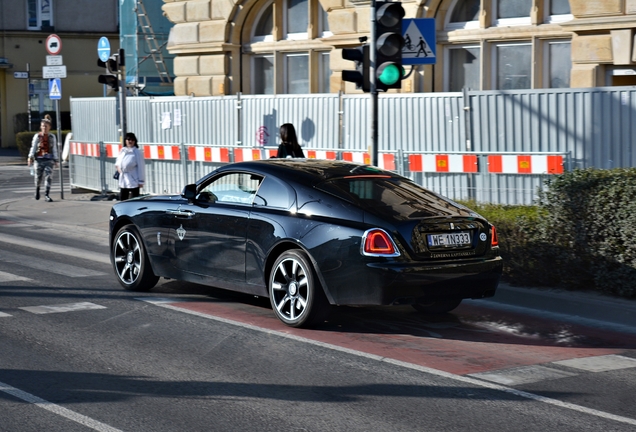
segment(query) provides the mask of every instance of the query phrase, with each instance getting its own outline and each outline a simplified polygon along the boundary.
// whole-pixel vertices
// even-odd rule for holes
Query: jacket
[[[43,158],[53,160],[54,162],[58,162],[58,154],[57,143],[55,135],[48,133],[49,145],[49,150],[48,157],[46,156]],[[39,151],[40,137],[40,133],[38,133],[33,136],[32,143],[28,156],[28,159],[32,160],[36,160],[36,155]]]
[[[120,169],[122,173],[119,178],[118,184],[120,188],[131,189],[143,186],[145,182],[145,162],[142,152],[136,147],[124,147],[117,157],[115,164]]]

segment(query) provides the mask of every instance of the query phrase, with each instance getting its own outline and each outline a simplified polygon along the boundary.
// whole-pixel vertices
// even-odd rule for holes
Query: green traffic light
[[[392,63],[386,65],[382,65],[379,71],[378,79],[382,84],[387,85],[393,85],[401,79],[401,72],[396,64]]]

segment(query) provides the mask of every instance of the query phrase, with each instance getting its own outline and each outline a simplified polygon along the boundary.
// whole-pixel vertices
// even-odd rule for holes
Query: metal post
[[[28,131],[31,131],[31,104],[30,83],[31,83],[30,76],[30,64],[26,62],[27,78],[27,102],[28,124]]]
[[[465,135],[466,144],[465,151],[470,153],[472,150],[472,115],[470,105],[470,100],[468,92],[468,88],[464,87],[462,91],[463,93],[464,113]],[[467,187],[468,187],[468,193],[469,199],[473,200],[476,199],[475,180],[475,174],[469,174]]]
[[[369,70],[370,86],[371,107],[370,111],[371,133],[371,151],[372,165],[377,166],[379,165],[377,144],[378,140],[378,94],[377,87],[376,64],[376,13],[376,0],[371,0],[371,6],[370,13],[371,17],[370,42],[370,66]]]
[[[125,56],[125,52],[123,48],[120,48],[119,51],[118,64],[119,62],[120,96],[120,110],[121,144],[125,146],[125,137],[127,132],[126,111],[126,77]]]
[[[61,199],[64,199],[64,191],[63,170],[62,155],[60,150],[61,130],[61,122],[60,109],[59,105],[60,103],[59,99],[56,99],[56,118],[57,140],[56,144],[59,164],[61,196]]]

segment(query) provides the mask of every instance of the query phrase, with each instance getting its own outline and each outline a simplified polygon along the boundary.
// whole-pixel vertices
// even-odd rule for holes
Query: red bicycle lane
[[[325,323],[313,329],[297,329],[286,326],[275,317],[266,300],[231,301],[209,298],[203,301],[185,301],[164,298],[155,303],[173,309],[227,322],[300,338],[460,375],[465,375],[573,359],[625,353],[636,348],[636,337],[575,324],[571,324],[473,305],[462,305],[451,313],[438,316],[425,316],[408,307],[335,307]]]

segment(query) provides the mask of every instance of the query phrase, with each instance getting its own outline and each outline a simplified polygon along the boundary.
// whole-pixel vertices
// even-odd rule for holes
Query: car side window
[[[200,190],[198,196],[202,199],[213,202],[220,203],[244,204],[251,205],[262,181],[262,177],[248,173],[237,172],[235,173],[229,173],[216,178],[210,183]]]
[[[291,188],[291,187],[275,178],[269,176],[264,178],[263,182],[261,184],[254,202],[254,205],[276,208],[289,209],[295,200],[295,194]]]

